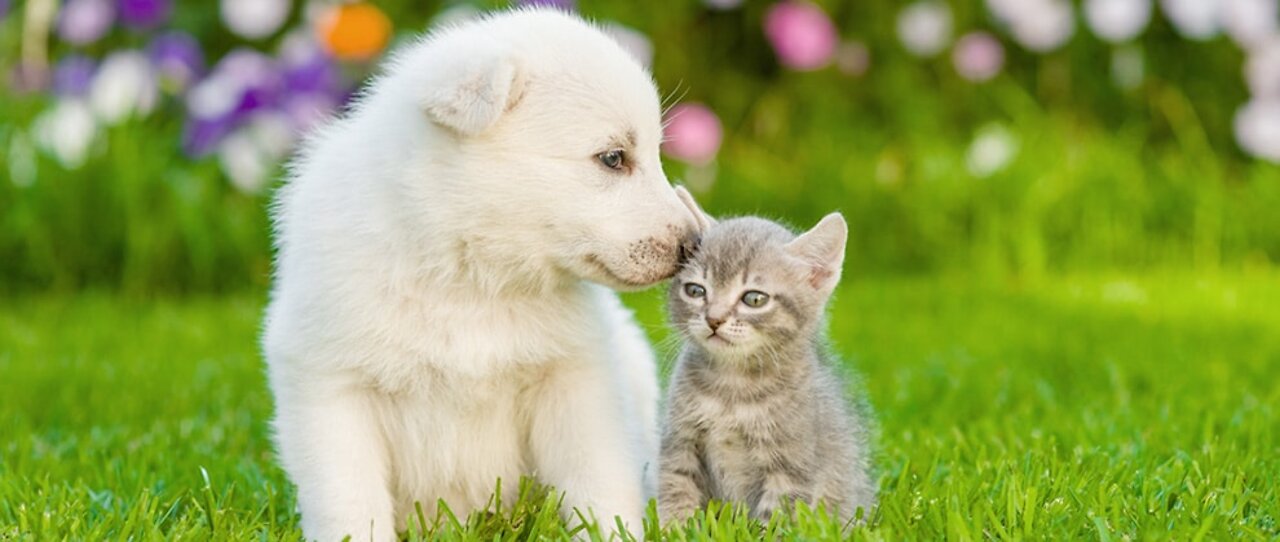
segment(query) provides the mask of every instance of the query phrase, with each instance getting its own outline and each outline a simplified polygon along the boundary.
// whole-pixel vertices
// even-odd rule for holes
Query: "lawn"
[[[1276,539],[1280,530],[1280,275],[1266,274],[1069,276],[1021,284],[948,278],[847,279],[832,312],[832,336],[846,359],[860,370],[880,419],[881,508],[855,537],[887,540],[952,538],[1113,539]],[[30,295],[0,301],[0,422],[4,435],[0,460],[0,539],[294,539],[299,535],[292,491],[273,459],[266,426],[271,406],[256,345],[261,294],[140,301],[108,293],[76,296]],[[492,540],[566,533],[535,493],[512,517],[476,517],[474,521],[426,518],[433,535]],[[674,533],[695,540],[753,532],[740,518],[721,517],[697,531]],[[656,291],[630,297],[656,341],[665,336]],[[830,537],[830,524],[777,522],[770,528],[802,538]]]

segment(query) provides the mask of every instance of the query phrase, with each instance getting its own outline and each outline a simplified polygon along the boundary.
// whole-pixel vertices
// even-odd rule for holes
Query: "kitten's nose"
[[[708,315],[705,319],[708,325],[713,332],[717,330],[726,320],[723,318],[714,318]]]

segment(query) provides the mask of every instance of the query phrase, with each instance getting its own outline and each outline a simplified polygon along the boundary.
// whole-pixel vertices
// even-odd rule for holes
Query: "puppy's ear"
[[[699,232],[705,231],[715,224],[716,220],[702,210],[693,197],[683,186],[676,186],[675,189],[677,196],[690,212],[694,218]]]
[[[519,62],[510,55],[497,50],[476,51],[451,59],[428,77],[426,93],[422,106],[432,121],[464,135],[478,135],[494,125],[503,114],[516,106],[524,92],[525,78]]]
[[[806,280],[815,289],[821,292],[828,293],[834,289],[840,278],[847,239],[847,224],[841,214],[837,212],[826,216],[815,226],[789,243],[785,247],[786,252],[800,260],[808,269]]]

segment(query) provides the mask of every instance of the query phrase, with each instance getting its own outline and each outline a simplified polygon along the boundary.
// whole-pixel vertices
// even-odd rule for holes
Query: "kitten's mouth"
[[[710,334],[704,340],[709,343],[721,343],[725,345],[732,345],[733,343],[722,336],[717,334],[715,331]]]

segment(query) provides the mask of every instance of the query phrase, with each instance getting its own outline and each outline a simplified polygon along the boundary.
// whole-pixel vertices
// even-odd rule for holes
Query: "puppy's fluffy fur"
[[[440,498],[461,515],[486,504],[499,478],[510,487],[523,475],[532,475],[566,493],[565,506],[588,509],[608,525],[616,515],[638,529],[658,446],[655,415],[658,390],[651,349],[633,320],[610,290],[649,286],[675,273],[679,243],[694,230],[694,216],[669,185],[659,165],[660,107],[651,78],[624,50],[590,25],[564,13],[525,10],[507,12],[440,31],[398,53],[348,115],[307,141],[275,203],[278,257],[272,300],[267,311],[264,348],[276,404],[275,431],[280,460],[297,488],[304,534],[310,539],[392,540],[418,501],[431,517]],[[600,155],[618,149],[624,158],[612,169]]]

